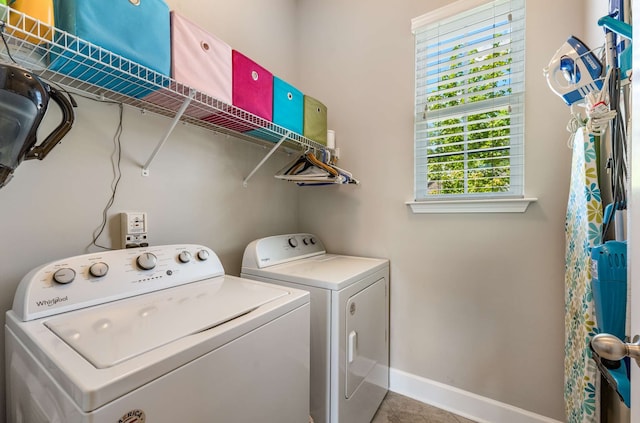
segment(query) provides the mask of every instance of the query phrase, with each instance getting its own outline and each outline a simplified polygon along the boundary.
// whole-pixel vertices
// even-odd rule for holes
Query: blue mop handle
[[[604,16],[598,20],[598,25],[606,28],[628,39],[632,40],[632,26],[626,23],[616,19],[610,16]]]
[[[609,223],[613,215],[614,208],[614,203],[610,203],[605,207],[603,219],[603,224],[605,224],[605,225]]]
[[[606,206],[604,210],[603,223],[605,224],[610,223],[610,222],[614,215],[615,211],[618,211],[626,209],[626,203],[624,202],[614,202],[616,203],[611,203]]]

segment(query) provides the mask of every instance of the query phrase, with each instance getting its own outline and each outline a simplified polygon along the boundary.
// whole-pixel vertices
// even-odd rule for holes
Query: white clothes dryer
[[[189,244],[109,251],[57,260],[33,270],[22,279],[15,294],[13,308],[6,315],[7,418],[10,423],[163,423],[186,422],[192,423],[233,422],[307,423],[309,414],[309,293],[296,289],[276,286],[226,275],[217,255],[207,247]]]
[[[317,236],[306,233],[267,237],[253,241],[245,249],[242,266],[242,277],[309,291],[311,295],[311,382],[310,397],[311,415],[316,423],[369,423],[387,392],[389,381],[389,260],[327,254],[324,245]]]

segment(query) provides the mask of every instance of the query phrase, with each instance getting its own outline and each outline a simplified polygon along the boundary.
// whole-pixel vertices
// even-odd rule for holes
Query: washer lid
[[[97,368],[107,368],[186,336],[212,328],[249,312],[260,306],[288,294],[283,288],[259,285],[246,281],[225,282],[224,276],[210,280],[205,284],[186,285],[182,287],[136,297],[55,317],[43,323],[54,333]]]
[[[329,254],[323,254],[261,269],[242,268],[244,274],[265,277],[277,280],[334,290],[340,290],[389,265],[387,259],[370,258]]]

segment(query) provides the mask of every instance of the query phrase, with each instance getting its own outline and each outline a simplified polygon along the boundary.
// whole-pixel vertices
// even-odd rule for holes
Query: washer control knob
[[[309,245],[310,243],[310,239],[305,237],[304,239],[303,237],[303,241],[304,245]]]
[[[149,270],[154,269],[157,263],[157,257],[152,253],[144,253],[137,257],[137,258],[136,262],[139,268],[143,269],[144,270]]]
[[[288,243],[292,248],[296,248],[298,245],[298,241],[293,237],[292,237],[288,239]]]
[[[75,279],[76,273],[73,269],[69,268],[61,268],[56,271],[53,275],[53,280],[57,283],[62,284],[66,284],[70,283]]]
[[[182,263],[186,263],[190,262],[192,258],[192,254],[188,251],[187,252],[186,250],[179,253],[178,260]]]
[[[313,245],[317,244],[316,243],[316,239],[313,237],[312,236],[309,240],[309,242]]]
[[[102,262],[97,262],[92,264],[89,268],[89,272],[91,276],[98,277],[102,277],[106,275],[108,273],[109,267],[106,263]]]
[[[208,260],[210,254],[209,253],[207,250],[199,250],[197,254],[197,258],[202,261],[204,261]]]

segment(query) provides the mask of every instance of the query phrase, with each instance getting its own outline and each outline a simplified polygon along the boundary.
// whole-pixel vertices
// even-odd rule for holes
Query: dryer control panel
[[[262,268],[291,261],[326,253],[325,247],[319,238],[313,234],[305,233],[291,234],[273,236],[259,239],[252,242],[246,247],[243,258],[243,267],[256,268]]]
[[[14,297],[13,311],[22,322],[100,304],[210,278],[224,276],[224,269],[217,255],[210,249],[201,245],[187,244],[180,244],[108,251],[72,257],[51,262],[32,270],[21,281]]]

